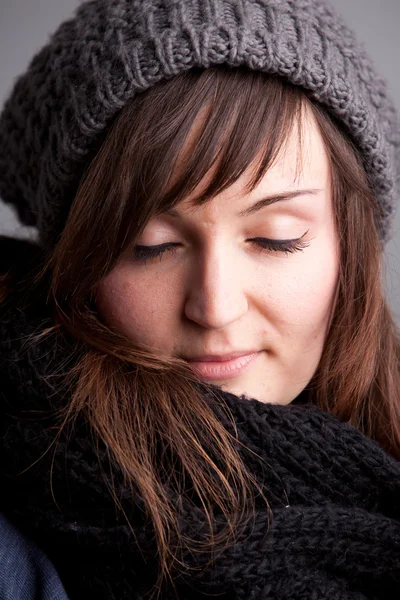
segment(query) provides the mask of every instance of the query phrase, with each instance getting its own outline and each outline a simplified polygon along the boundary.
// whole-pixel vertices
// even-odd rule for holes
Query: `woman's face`
[[[134,341],[146,345],[163,356],[191,359],[208,355],[225,355],[236,352],[256,353],[251,362],[239,371],[222,372],[223,362],[215,366],[201,362],[198,366],[201,376],[229,392],[276,404],[288,404],[306,387],[316,370],[322,353],[337,283],[339,259],[337,238],[334,225],[329,165],[324,145],[310,112],[305,128],[303,166],[300,178],[296,182],[297,137],[294,130],[290,143],[253,192],[247,196],[243,191],[250,174],[246,172],[236,183],[201,207],[193,208],[189,197],[176,207],[177,214],[166,214],[151,220],[138,241],[139,246],[177,245],[160,256],[143,261],[134,249],[97,286],[97,307],[105,323],[114,327]],[[300,195],[266,204],[258,210],[250,210],[260,199],[301,191]],[[253,238],[272,240],[264,249]],[[285,246],[292,246],[292,252],[283,252]],[[294,249],[304,243],[303,250]]]

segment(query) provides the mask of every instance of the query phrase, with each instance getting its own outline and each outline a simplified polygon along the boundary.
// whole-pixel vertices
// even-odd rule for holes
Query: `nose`
[[[211,329],[221,329],[226,327],[243,316],[248,310],[248,303],[246,295],[246,273],[242,272],[231,253],[220,246],[204,253],[196,262],[192,268],[187,287],[187,297],[185,305],[185,313],[186,317],[204,327]]]

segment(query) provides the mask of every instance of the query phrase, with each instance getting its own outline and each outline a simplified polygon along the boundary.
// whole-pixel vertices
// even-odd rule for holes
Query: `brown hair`
[[[334,309],[320,363],[307,389],[313,403],[360,429],[400,460],[400,419],[398,397],[400,386],[398,333],[383,294],[382,272],[382,250],[375,223],[380,211],[357,150],[342,126],[310,97],[309,93],[277,76],[221,66],[204,70],[193,69],[156,85],[136,97],[121,110],[84,172],[59,243],[50,251],[35,281],[36,285],[49,274],[48,302],[54,309],[55,326],[41,333],[66,332],[81,342],[82,356],[67,377],[71,393],[63,424],[82,414],[124,475],[126,483],[136,486],[143,498],[155,530],[161,568],[155,591],[177,561],[174,549],[193,540],[182,540],[179,532],[177,510],[163,482],[179,490],[182,476],[188,476],[208,519],[211,534],[202,547],[212,549],[229,544],[252,515],[255,481],[239,457],[236,437],[229,434],[205,402],[197,386],[198,378],[183,359],[160,357],[106,326],[96,310],[96,285],[132,247],[151,217],[177,204],[195,189],[212,167],[217,167],[211,181],[193,204],[204,203],[234,183],[251,164],[256,166],[248,191],[254,189],[283,148],[296,123],[301,146],[301,126],[307,106],[313,113],[326,146],[331,166],[335,222],[340,241],[340,270]],[[189,152],[181,151],[197,116],[207,108],[206,116]],[[213,532],[214,509],[222,511],[228,527],[215,536]],[[160,445],[174,458],[174,465],[158,463],[155,448]],[[176,181],[171,180],[179,159],[182,171]]]

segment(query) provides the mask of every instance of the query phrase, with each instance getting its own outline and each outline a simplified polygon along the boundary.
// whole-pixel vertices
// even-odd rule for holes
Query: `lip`
[[[246,356],[260,352],[256,349],[248,349],[250,350],[245,350],[233,352],[227,354],[221,355],[217,354],[211,355],[205,355],[193,357],[186,359],[192,362],[217,362],[228,361],[232,359],[235,359],[239,357]]]
[[[250,354],[240,355],[229,360],[217,360],[214,356],[212,361],[208,359],[211,358],[206,356],[207,360],[188,361],[200,374],[204,379],[208,380],[227,379],[235,377],[241,373],[255,361],[260,352],[257,351]]]

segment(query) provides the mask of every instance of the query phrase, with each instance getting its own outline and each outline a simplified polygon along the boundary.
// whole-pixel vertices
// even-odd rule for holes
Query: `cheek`
[[[133,280],[132,276],[122,269],[116,269],[100,282],[97,291],[97,307],[106,324],[114,327],[132,339],[139,341],[148,341],[150,331],[153,336],[156,329],[160,329],[160,324],[166,324],[166,308],[168,304],[165,294],[161,292],[155,281],[148,278],[137,278]],[[153,327],[157,322],[157,328]]]
[[[295,258],[290,256],[285,260],[281,262],[279,270],[275,271],[273,279],[266,277],[264,289],[268,290],[268,296],[265,302],[265,309],[269,313],[271,321],[276,325],[277,329],[287,337],[295,338],[302,335],[315,338],[324,332],[328,323],[337,282],[339,264],[337,251],[334,246],[327,244],[315,244],[313,249],[309,248],[304,255]]]

